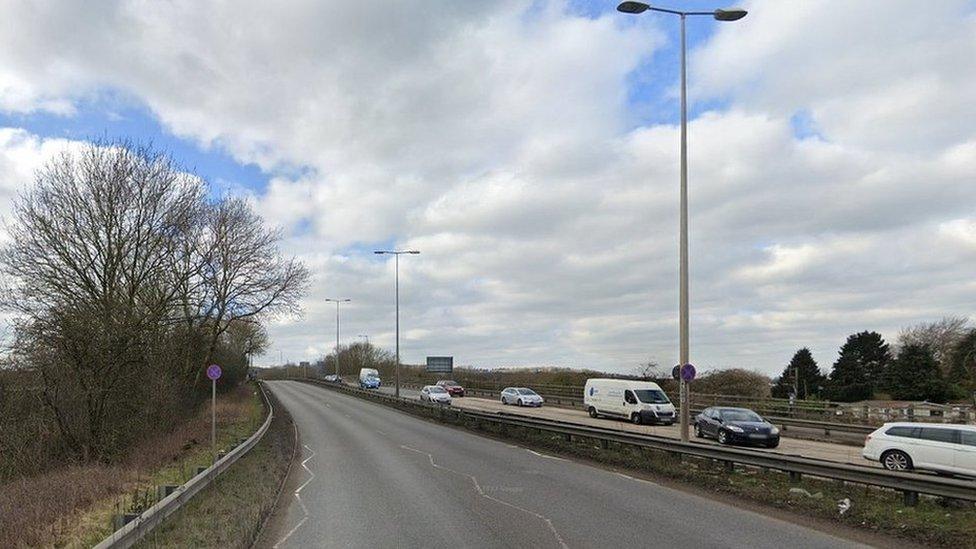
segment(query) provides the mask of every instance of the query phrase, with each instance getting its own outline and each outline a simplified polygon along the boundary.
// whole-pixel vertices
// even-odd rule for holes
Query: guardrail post
[[[601,448],[605,450],[609,449],[609,441],[606,439],[602,439],[600,440]]]
[[[828,428],[824,428],[825,437],[830,435],[830,429]]]
[[[789,479],[791,483],[799,483],[802,477],[801,473],[794,471],[790,471],[789,474]]]
[[[918,502],[919,496],[918,492],[912,491],[903,491],[903,497],[904,505],[911,507],[916,506]]]
[[[567,432],[564,436],[566,442],[572,442],[572,435],[568,433]]]
[[[724,461],[724,467],[726,472],[730,473],[734,472],[735,468],[735,466],[734,462],[730,461]]]

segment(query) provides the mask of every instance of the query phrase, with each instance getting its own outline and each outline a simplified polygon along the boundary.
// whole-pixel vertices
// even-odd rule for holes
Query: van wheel
[[[591,407],[588,408],[588,413],[591,418],[597,418],[598,414],[595,408],[591,406]]]
[[[897,450],[891,450],[881,455],[881,462],[883,467],[888,470],[899,471],[909,471],[913,469],[913,464],[911,458],[904,452]]]
[[[696,423],[694,429],[696,438],[704,438],[704,433],[703,433],[700,425]]]
[[[632,415],[631,420],[633,424],[638,425],[642,424],[642,420],[640,415],[639,413],[635,413],[633,414]]]

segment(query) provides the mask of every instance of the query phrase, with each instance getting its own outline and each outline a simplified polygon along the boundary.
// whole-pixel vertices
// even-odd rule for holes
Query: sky
[[[343,345],[366,333],[375,345],[394,346],[394,268],[376,249],[417,248],[422,254],[404,257],[400,266],[401,351],[404,362],[421,363],[427,355],[453,355],[457,364],[479,367],[562,366],[630,373],[642,362],[676,363],[678,346],[678,19],[665,14],[621,15],[614,2],[553,0],[341,2],[180,1],[0,2],[0,215],[8,220],[12,203],[51,154],[94,138],[125,138],[150,142],[211,183],[211,194],[248,197],[269,226],[283,230],[282,253],[302,258],[314,276],[301,316],[267,319],[273,347],[257,364],[316,359],[334,347],[335,309],[325,298],[350,298],[341,311]],[[700,369],[747,368],[775,375],[803,345],[828,370],[847,334],[874,329],[893,341],[902,327],[951,315],[974,316],[976,296],[976,3],[950,0],[924,4],[897,1],[760,0],[742,3],[750,15],[735,23],[693,17],[688,24],[691,359]],[[666,6],[706,11],[726,4],[674,1]]]

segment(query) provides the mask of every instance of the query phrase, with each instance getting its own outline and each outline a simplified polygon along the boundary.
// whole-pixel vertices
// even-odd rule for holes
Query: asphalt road
[[[304,448],[294,494],[283,495],[278,512],[284,512],[275,547],[503,547],[717,547],[780,548],[851,547],[855,544],[828,534],[649,482],[431,423],[349,395],[298,382],[272,381],[267,384],[291,414],[298,428]]]
[[[591,419],[584,410],[551,406],[544,406],[540,408],[522,408],[510,405],[502,405],[498,400],[473,397],[454,398],[451,406],[491,413],[501,412],[570,422],[580,424],[667,437],[677,439],[681,438],[679,425],[666,426],[636,425],[629,422],[610,418]],[[756,451],[813,458],[862,466],[880,467],[880,464],[864,459],[861,454],[863,445],[854,446],[813,440],[788,438],[784,435],[778,448],[774,449],[767,449],[756,447],[748,447]],[[419,391],[414,389],[401,388],[401,396],[408,398],[419,398]],[[698,443],[718,445],[714,439],[693,439]],[[380,391],[392,395],[394,391],[393,387],[383,386]]]

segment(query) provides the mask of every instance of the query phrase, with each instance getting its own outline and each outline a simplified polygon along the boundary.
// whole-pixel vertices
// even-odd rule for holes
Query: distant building
[[[916,421],[969,423],[976,422],[976,411],[972,405],[966,404],[941,404],[924,401],[868,400],[847,404],[840,404],[835,411],[835,415],[860,418],[873,422],[906,421]]]

